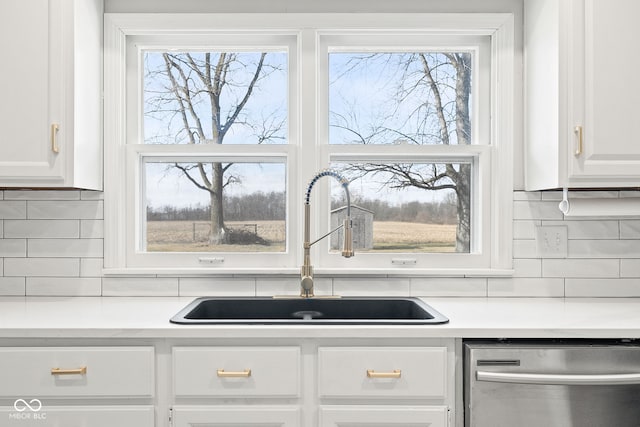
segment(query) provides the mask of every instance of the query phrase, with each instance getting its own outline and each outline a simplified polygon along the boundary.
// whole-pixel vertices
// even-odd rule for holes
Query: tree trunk
[[[456,85],[456,133],[458,145],[467,145],[471,144],[471,123],[469,109],[469,99],[471,91],[471,55],[467,53],[455,54],[455,65],[457,74]],[[471,227],[471,166],[467,164],[462,164],[455,178],[457,198],[458,224],[456,235],[456,252],[470,253]]]
[[[210,197],[211,205],[211,229],[209,237],[209,244],[214,245],[223,244],[227,242],[229,237],[224,226],[223,205],[223,171],[221,163],[212,163],[212,176]]]

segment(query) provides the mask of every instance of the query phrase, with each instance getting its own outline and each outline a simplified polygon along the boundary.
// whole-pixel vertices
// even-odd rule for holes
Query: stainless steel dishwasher
[[[503,341],[464,342],[465,370],[464,399],[465,405],[465,427],[640,427],[640,342],[608,341]]]

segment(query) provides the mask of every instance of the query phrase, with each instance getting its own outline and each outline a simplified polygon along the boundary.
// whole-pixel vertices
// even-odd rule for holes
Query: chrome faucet
[[[351,215],[351,209],[350,194],[348,188],[349,181],[333,170],[326,169],[319,172],[312,178],[307,187],[305,195],[304,210],[304,240],[303,244],[304,252],[304,259],[301,268],[301,297],[310,298],[314,296],[313,266],[311,265],[310,254],[310,249],[312,245],[342,228],[344,229],[344,233],[343,246],[341,255],[346,258],[354,257],[353,244],[353,239]],[[330,176],[338,180],[345,191],[347,206],[346,217],[342,224],[321,237],[312,242],[310,240],[310,194],[313,187],[318,180],[325,176]]]

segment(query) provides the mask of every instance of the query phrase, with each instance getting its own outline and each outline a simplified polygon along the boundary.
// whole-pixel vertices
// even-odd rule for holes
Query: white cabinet
[[[637,77],[637,71],[640,67],[640,57],[634,55],[640,35],[637,19],[640,14],[640,2],[632,0],[613,0],[604,2],[597,0],[525,0],[525,134],[526,154],[525,181],[527,190],[535,190],[566,187],[579,188],[640,187],[640,137],[632,126],[640,115],[640,81]]]
[[[358,426],[447,427],[455,405],[453,368],[455,361],[453,340],[423,340],[422,345],[414,345],[404,341],[394,345],[383,345],[375,340],[348,340],[350,345],[343,345],[346,341],[328,339],[314,340],[287,339],[283,345],[248,345],[216,346],[176,345],[172,347],[172,382],[171,417],[173,427],[240,425],[244,426],[319,427]]]
[[[448,423],[450,398],[450,380],[452,373],[448,368],[449,348],[445,346],[413,347],[361,346],[363,347],[320,347],[318,351],[318,393],[320,401],[319,414],[319,427],[360,426],[417,426],[446,427]]]
[[[300,347],[174,347],[173,352],[173,375],[174,393],[176,397],[243,397],[262,398],[277,397],[283,398],[290,397],[295,398],[299,396],[300,382]]]
[[[443,406],[439,407],[411,406],[378,407],[345,405],[341,406],[321,407],[319,415],[320,419],[319,427],[349,427],[353,426],[364,427],[378,427],[382,425],[386,427],[448,427],[447,408]]]
[[[214,407],[208,406],[175,406],[172,411],[172,427],[226,427],[230,426],[253,427],[300,427],[300,410],[296,407],[281,407],[273,405],[235,406],[219,405]]]
[[[178,346],[172,349],[173,363],[173,388],[175,404],[172,409],[173,427],[208,426],[227,426],[231,424],[246,426],[264,426],[299,427],[301,423],[299,406],[296,402],[300,395],[300,369],[301,363],[300,348],[296,346],[230,346],[208,347]],[[276,399],[277,404],[269,405],[259,404],[264,399]],[[192,404],[202,399],[208,399],[206,403]]]
[[[0,28],[0,49],[3,53],[3,65],[0,69],[0,91],[4,100],[0,103],[0,187],[68,187],[100,190],[102,186],[101,106],[102,102],[102,23],[103,9],[102,0],[3,0],[0,4],[0,14],[4,20]]]
[[[66,347],[0,347],[0,366],[4,367],[0,386],[0,401],[6,403],[0,412],[0,417],[10,426],[36,426],[45,427],[68,426],[89,426],[154,427],[155,411],[153,401],[155,394],[155,352],[153,347],[82,347],[70,346]]]

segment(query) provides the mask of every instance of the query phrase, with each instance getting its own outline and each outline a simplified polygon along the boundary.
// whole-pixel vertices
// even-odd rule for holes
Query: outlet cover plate
[[[538,256],[542,258],[566,258],[568,249],[568,233],[567,226],[540,226],[536,228],[536,243]]]

